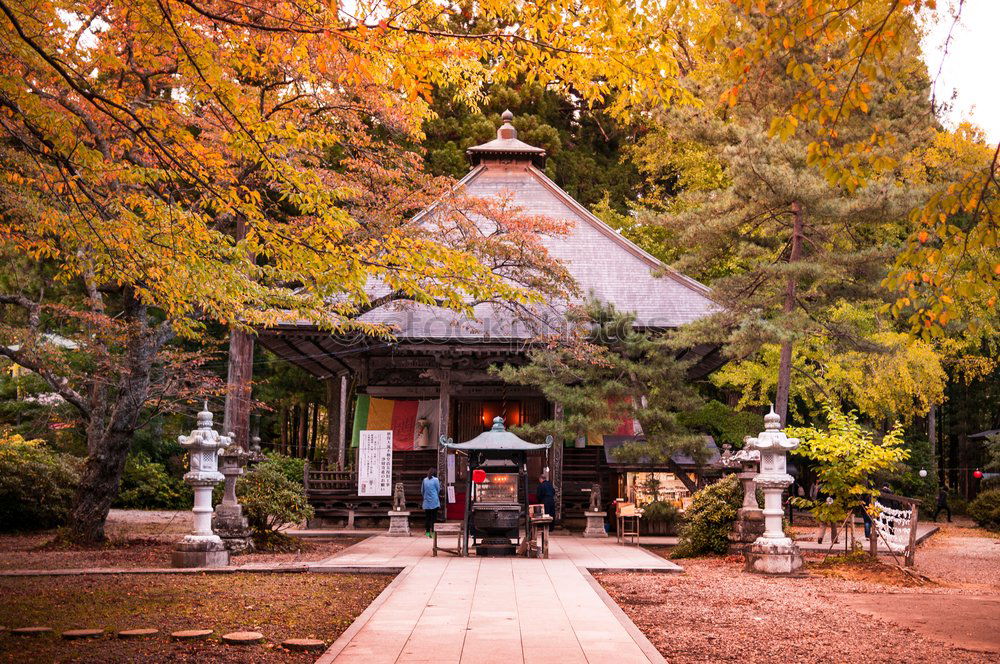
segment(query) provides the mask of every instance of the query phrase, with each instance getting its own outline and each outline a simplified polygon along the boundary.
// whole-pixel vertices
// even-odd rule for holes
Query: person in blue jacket
[[[536,500],[544,506],[545,513],[555,519],[555,499],[556,493],[553,485],[548,478],[547,474],[543,473],[539,479],[539,483],[536,490]]]
[[[422,481],[421,489],[422,491],[422,506],[424,510],[425,520],[425,533],[427,537],[432,537],[433,528],[438,518],[438,514],[440,507],[440,495],[441,487],[439,479],[436,476],[436,470],[432,468],[428,470],[427,475]]]

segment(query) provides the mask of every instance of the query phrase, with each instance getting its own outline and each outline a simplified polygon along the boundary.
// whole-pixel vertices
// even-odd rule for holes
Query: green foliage
[[[268,467],[263,463],[260,467],[242,477],[237,481],[236,492],[250,526],[254,533],[255,540],[259,537],[266,541],[284,525],[290,523],[299,523],[312,517],[314,512],[308,502],[302,486],[289,479],[276,467]]]
[[[716,400],[712,400],[695,410],[686,412],[679,415],[679,421],[687,427],[713,436],[719,446],[729,444],[735,449],[742,449],[744,437],[755,435],[763,429],[763,417],[757,413],[735,410]]]
[[[273,451],[265,452],[267,459],[257,466],[257,470],[266,469],[273,469],[282,475],[292,483],[300,487],[304,486],[304,473],[305,459],[301,459],[288,456]]]
[[[136,509],[187,509],[192,503],[192,491],[180,477],[172,476],[163,464],[152,461],[142,455],[131,455],[127,460],[121,481],[119,493],[114,505],[119,508]]]
[[[26,441],[20,435],[0,433],[0,530],[31,530],[51,528],[63,524],[70,513],[79,479],[80,465],[77,459],[69,455],[54,452],[38,440]]]
[[[967,512],[970,517],[974,519],[979,526],[994,531],[1000,531],[1000,489],[991,489],[982,492],[968,505]]]
[[[728,551],[729,543],[728,536],[735,522],[737,511],[742,506],[743,492],[739,480],[735,475],[729,475],[723,479],[700,490],[693,495],[692,501],[685,513],[685,523],[678,544],[671,553],[672,558],[690,557],[707,554],[723,554]]]
[[[787,436],[800,438],[800,445],[791,453],[811,460],[814,465],[821,491],[833,499],[832,503],[795,498],[796,504],[810,509],[818,521],[841,522],[848,514],[878,495],[879,491],[873,485],[877,476],[894,468],[909,458],[910,452],[903,446],[902,428],[898,423],[878,442],[873,433],[861,427],[856,412],[844,413],[828,403],[825,407],[828,429],[805,427],[787,427]]]

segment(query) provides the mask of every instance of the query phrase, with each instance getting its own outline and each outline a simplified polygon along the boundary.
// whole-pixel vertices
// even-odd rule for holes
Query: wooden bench
[[[462,553],[462,539],[463,535],[462,528],[462,524],[457,522],[446,522],[442,523],[434,523],[432,557],[437,557],[439,550],[459,557]],[[439,546],[438,541],[439,534],[447,536],[453,535],[457,537],[456,547],[452,548],[443,547]]]

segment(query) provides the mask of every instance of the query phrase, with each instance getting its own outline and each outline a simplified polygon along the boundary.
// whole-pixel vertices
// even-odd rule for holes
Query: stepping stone
[[[104,635],[104,629],[77,629],[75,630],[68,630],[61,633],[61,637],[64,639],[70,640],[92,638],[96,638]]]
[[[282,647],[294,651],[319,651],[325,649],[325,642],[321,640],[304,638],[293,638],[282,641]]]
[[[123,639],[141,638],[155,635],[159,633],[158,629],[145,628],[141,629],[122,630],[117,633],[118,638]]]
[[[196,630],[184,630],[172,632],[170,636],[176,640],[192,640],[205,638],[213,634],[213,630],[204,629],[200,630],[194,629]]]
[[[260,643],[264,638],[262,634],[258,632],[246,631],[241,631],[239,632],[233,632],[222,636],[223,642],[235,645],[250,645]]]
[[[32,627],[15,628],[10,631],[11,635],[20,636],[32,636],[54,632],[52,627],[34,626]]]

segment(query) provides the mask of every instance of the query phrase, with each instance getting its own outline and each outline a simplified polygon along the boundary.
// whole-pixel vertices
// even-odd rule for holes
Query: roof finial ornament
[[[517,132],[512,123],[513,117],[513,113],[508,109],[503,112],[501,116],[503,123],[497,130],[497,139],[504,140],[517,139]]]
[[[770,405],[770,411],[764,418],[765,426],[765,430],[780,430],[781,426],[781,417],[775,412],[773,402]]]

